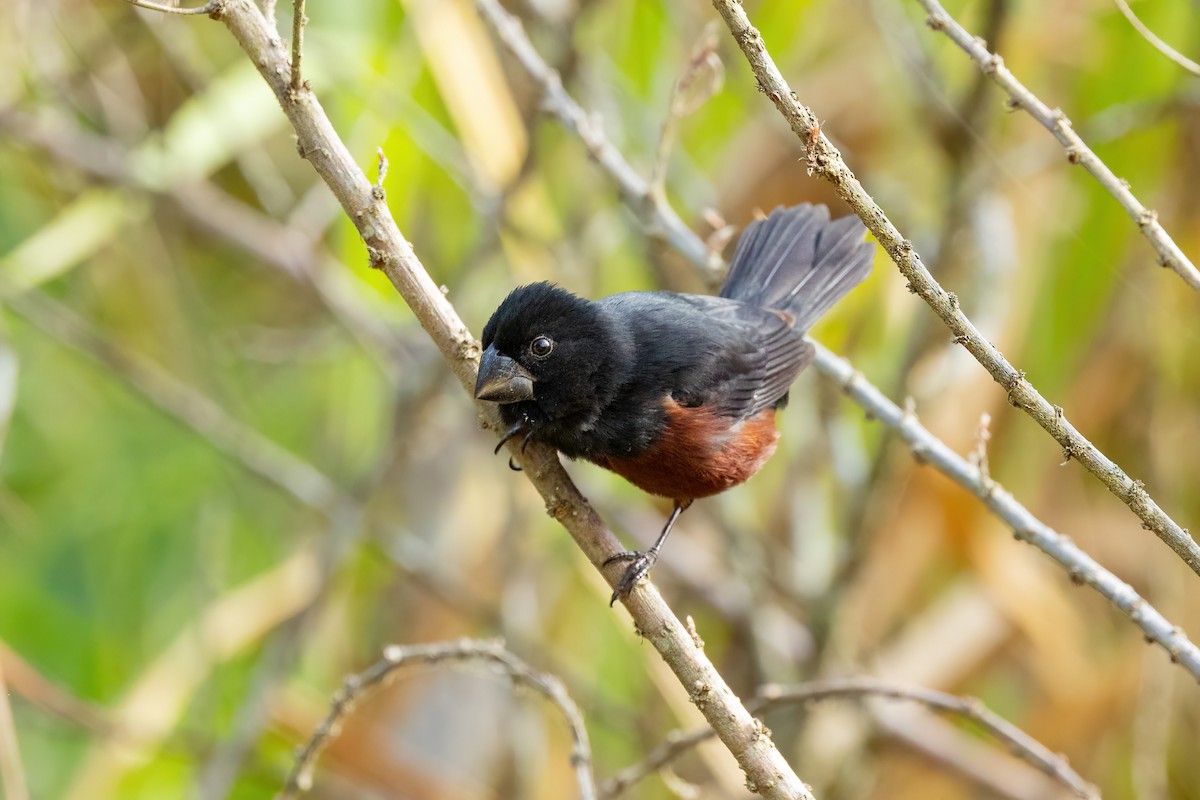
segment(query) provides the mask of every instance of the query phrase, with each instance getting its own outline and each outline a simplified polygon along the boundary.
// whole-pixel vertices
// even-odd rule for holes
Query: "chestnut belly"
[[[668,400],[667,407],[668,423],[662,435],[642,453],[629,457],[596,457],[593,462],[620,475],[646,492],[680,501],[687,501],[712,495],[744,482],[761,468],[775,451],[779,434],[774,425],[775,409],[768,408],[747,419],[738,421],[719,416],[703,408],[689,408]]]

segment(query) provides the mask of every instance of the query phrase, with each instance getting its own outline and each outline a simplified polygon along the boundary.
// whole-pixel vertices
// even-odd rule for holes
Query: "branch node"
[[[703,650],[706,644],[698,632],[694,618],[688,614],[685,619],[685,627],[688,633],[697,649]]]
[[[382,270],[392,263],[391,256],[382,250],[367,244],[367,250],[369,257],[369,264],[371,268]]]
[[[970,463],[974,465],[979,474],[981,490],[981,496],[985,499],[991,496],[995,489],[995,482],[990,478],[988,460],[987,446],[991,436],[989,428],[991,420],[990,415],[986,412],[981,415],[977,430],[975,447],[968,459]]]
[[[386,200],[386,194],[383,185],[387,175],[389,164],[382,147],[377,147],[378,162],[377,179],[372,188],[372,196],[376,201],[383,202]]]
[[[1011,405],[1018,408],[1022,407],[1022,405],[1015,395],[1017,391],[1021,386],[1025,378],[1025,372],[1022,370],[1017,370],[1007,384],[1006,387],[1008,391],[1008,398]]]
[[[841,389],[843,393],[848,395],[851,394],[855,387],[855,384],[861,382],[864,378],[863,374],[857,370],[853,370],[841,385]]]

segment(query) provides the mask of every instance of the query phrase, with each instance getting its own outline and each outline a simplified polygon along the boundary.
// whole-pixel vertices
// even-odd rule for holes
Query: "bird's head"
[[[578,297],[551,283],[541,282],[518,287],[504,299],[484,328],[482,338],[483,351],[475,392],[476,399],[500,403],[505,417],[511,421],[523,417],[535,423],[559,420],[578,415],[585,418],[598,412],[616,391],[622,379],[623,339],[598,304]]]

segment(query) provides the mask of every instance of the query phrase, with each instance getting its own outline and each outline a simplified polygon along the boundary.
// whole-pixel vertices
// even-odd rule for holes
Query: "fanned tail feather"
[[[750,224],[739,239],[721,296],[762,307],[783,310],[795,318],[795,330],[806,331],[841,298],[865,279],[871,268],[875,247],[862,239],[865,228],[856,216],[830,221],[828,209],[823,205],[805,204],[788,208],[778,207],[765,219]]]

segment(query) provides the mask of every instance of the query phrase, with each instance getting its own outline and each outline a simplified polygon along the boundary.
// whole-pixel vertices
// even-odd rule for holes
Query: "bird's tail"
[[[783,310],[795,317],[795,329],[805,331],[842,297],[864,280],[870,270],[875,248],[863,239],[865,228],[857,217],[851,216],[831,222],[826,206],[806,204],[788,208],[778,207],[765,219],[752,222],[745,230],[738,241],[728,275],[720,293],[724,297],[767,308]]]

